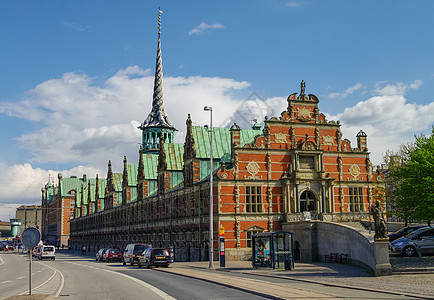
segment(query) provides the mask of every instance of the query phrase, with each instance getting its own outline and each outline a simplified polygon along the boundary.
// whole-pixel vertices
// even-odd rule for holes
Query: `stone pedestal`
[[[390,263],[389,256],[389,240],[387,239],[375,239],[374,243],[375,251],[375,259],[376,263],[375,268],[375,276],[386,276],[391,275],[392,271],[392,267]]]

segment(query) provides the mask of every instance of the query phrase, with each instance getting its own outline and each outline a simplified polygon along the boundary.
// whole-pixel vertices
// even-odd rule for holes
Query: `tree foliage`
[[[399,165],[390,165],[391,177],[395,186],[393,193],[393,201],[394,213],[406,221],[422,221],[430,224],[434,217],[434,126],[431,135],[415,137],[415,142],[409,147],[404,146],[402,160]]]

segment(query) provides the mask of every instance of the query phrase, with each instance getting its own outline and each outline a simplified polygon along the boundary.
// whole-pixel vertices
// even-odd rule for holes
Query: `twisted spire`
[[[162,11],[159,9],[158,20],[158,40],[157,53],[155,73],[154,82],[154,89],[153,96],[152,109],[148,116],[139,128],[152,127],[166,127],[175,129],[174,125],[171,122],[165,112],[164,107],[163,84],[162,60],[161,51],[161,15]]]

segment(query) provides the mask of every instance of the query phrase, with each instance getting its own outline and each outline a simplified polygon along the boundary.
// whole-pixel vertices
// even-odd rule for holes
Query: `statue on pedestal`
[[[380,200],[377,200],[374,205],[371,206],[371,214],[373,215],[375,227],[375,234],[374,239],[376,240],[387,239],[387,230],[386,223],[383,210],[380,204]]]

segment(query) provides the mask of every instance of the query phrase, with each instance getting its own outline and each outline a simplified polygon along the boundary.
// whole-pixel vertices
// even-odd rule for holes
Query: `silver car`
[[[412,256],[416,255],[419,251],[423,254],[434,254],[434,227],[426,227],[417,230],[411,233],[392,242],[392,251],[402,254],[406,256]]]

